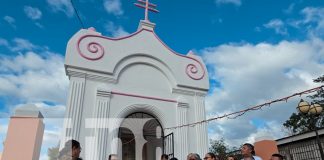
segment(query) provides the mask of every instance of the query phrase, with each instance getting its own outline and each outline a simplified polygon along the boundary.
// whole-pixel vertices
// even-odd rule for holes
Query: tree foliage
[[[324,102],[324,90],[318,90],[316,94],[309,96],[313,101],[314,102],[322,105],[323,108]],[[315,79],[314,80],[315,83],[324,83],[324,75],[321,76]]]
[[[324,123],[323,118],[324,118],[323,114],[319,115],[319,117],[316,117],[322,120],[318,121],[320,122],[316,124],[316,121],[313,115],[307,114],[297,113],[293,113],[290,117],[283,125],[286,129],[288,129],[292,135],[302,133],[313,130],[315,126],[320,127],[324,127]],[[314,95],[308,96],[308,97],[312,99],[312,102],[320,104],[323,108],[324,100],[324,90],[321,90],[317,91]],[[315,83],[324,83],[324,75],[315,79],[314,80]]]
[[[227,160],[227,156],[232,155],[238,157],[236,158],[240,158],[240,154],[239,156],[236,151],[238,151],[238,148],[234,147],[230,148],[227,144],[226,146],[225,142],[223,138],[219,140],[211,140],[210,142],[210,146],[209,151],[213,153],[219,157],[220,159],[221,160]]]
[[[59,154],[59,145],[55,146],[57,147],[48,148],[48,154],[49,160],[57,160],[57,158]]]
[[[229,147],[225,144],[224,139],[219,139],[221,140],[211,140],[210,144],[211,144],[210,148],[210,152],[211,152],[219,156],[219,158],[223,159],[223,158],[227,156],[228,148]]]

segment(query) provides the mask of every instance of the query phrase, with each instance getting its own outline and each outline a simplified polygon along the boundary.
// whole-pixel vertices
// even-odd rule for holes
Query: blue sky
[[[282,1],[264,0],[170,0],[153,0],[158,6],[160,13],[149,15],[150,20],[156,24],[156,33],[166,44],[179,53],[186,54],[189,50],[193,50],[204,59],[209,71],[211,85],[211,89],[206,100],[206,110],[208,117],[241,109],[245,107],[316,86],[311,80],[323,74],[324,64],[324,0],[286,0]],[[0,1],[0,114],[2,118],[0,130],[0,140],[4,140],[8,118],[15,108],[27,103],[34,103],[45,112],[46,121],[49,125],[46,129],[42,156],[45,158],[47,147],[54,146],[59,135],[60,118],[64,112],[68,84],[68,80],[64,72],[64,61],[65,49],[68,39],[81,28],[70,2],[66,0],[22,1],[18,0]],[[268,137],[279,138],[285,135],[280,124],[294,111],[298,98],[288,103],[275,105],[262,111],[250,113],[237,120],[223,120],[209,124],[209,137],[216,139],[223,137],[229,145],[237,145],[247,141],[252,142],[259,137]],[[144,11],[132,5],[136,1],[124,0],[74,0],[75,5],[86,28],[93,27],[104,35],[111,37],[123,36],[136,31],[140,19],[144,17]]]

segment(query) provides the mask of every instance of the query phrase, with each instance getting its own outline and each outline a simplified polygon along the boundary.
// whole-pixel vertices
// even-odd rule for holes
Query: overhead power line
[[[81,25],[82,28],[84,29],[85,28],[83,23],[79,15],[75,6],[73,2],[73,0],[70,0],[73,8],[74,8],[75,13],[77,16],[78,20]]]
[[[193,123],[172,127],[164,128],[167,129],[174,129],[183,127],[194,126],[198,124],[206,123],[217,120],[225,118],[234,119],[238,117],[243,115],[248,112],[251,111],[259,110],[266,106],[270,107],[271,104],[281,102],[286,102],[291,98],[297,96],[301,96],[305,94],[309,94],[318,91],[323,90],[324,86],[324,85],[317,87],[300,92],[292,94],[292,95],[278,99],[273,100],[265,103],[254,106],[249,107],[245,109],[238,111],[222,115],[223,116],[218,116],[204,120]]]

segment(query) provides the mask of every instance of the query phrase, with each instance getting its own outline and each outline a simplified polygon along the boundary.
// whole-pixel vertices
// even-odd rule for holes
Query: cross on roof
[[[144,8],[145,10],[145,21],[149,21],[148,18],[148,11],[152,11],[153,12],[158,13],[160,12],[156,9],[157,5],[150,3],[149,4],[149,0],[144,0],[146,1],[142,0],[138,0],[136,1],[138,2],[133,4],[137,6],[137,7]]]

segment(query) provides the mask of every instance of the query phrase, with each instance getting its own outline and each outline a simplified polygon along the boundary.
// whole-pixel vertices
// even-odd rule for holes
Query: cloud
[[[5,47],[10,51],[14,53],[19,53],[23,51],[40,51],[45,52],[43,51],[48,51],[48,47],[44,46],[39,46],[34,44],[28,40],[26,39],[20,38],[16,38],[12,39],[10,43],[9,42],[8,40],[1,38],[0,39],[0,46],[4,46]]]
[[[36,45],[25,39],[20,38],[16,38],[11,41],[11,43],[5,39],[0,38],[0,46],[6,46],[11,53],[17,53],[13,55],[7,54],[0,55],[0,97],[5,99],[5,106],[0,113],[0,116],[3,117],[0,122],[2,126],[7,125],[9,119],[4,117],[8,117],[14,114],[15,109],[18,107],[23,107],[27,104],[35,104],[42,113],[44,117],[45,129],[41,153],[42,159],[47,159],[47,148],[56,146],[59,142],[61,132],[65,113],[65,106],[68,87],[68,79],[65,74],[64,67],[64,57],[56,53],[51,52],[47,47],[43,47]],[[4,139],[6,133],[3,133],[6,128],[0,127],[0,138]],[[6,123],[2,121],[7,120]]]
[[[64,67],[64,57],[56,53],[51,52],[48,48],[36,45],[30,42],[29,40],[20,38],[15,38],[11,41],[1,38],[0,39],[0,46],[6,47],[10,53],[17,53],[13,55],[7,54],[0,55],[0,97],[6,100],[5,105],[0,114],[1,119],[0,120],[1,125],[0,130],[0,140],[5,140],[9,118],[6,118],[14,114],[15,109],[18,107],[22,107],[26,104],[35,104],[42,113],[44,117],[45,129],[41,151],[41,159],[43,160],[47,159],[47,152],[48,148],[56,146],[59,143],[64,117],[66,107],[65,106],[68,87],[68,79],[65,74]],[[3,146],[0,145],[0,152]],[[14,102],[7,102],[11,100]]]
[[[14,97],[20,100],[25,102],[46,101],[59,103],[64,105],[66,97],[68,83],[68,79],[65,75],[63,57],[59,55],[52,53],[48,53],[43,57],[33,52],[30,51],[25,54],[20,54],[14,57],[0,57],[0,96],[5,96]]]
[[[323,20],[324,16],[324,8],[317,8],[311,7],[307,7],[305,8],[300,12],[305,16],[305,17],[303,21],[305,23],[314,22],[318,22]]]
[[[65,106],[61,105],[48,105],[44,103],[39,102],[32,105],[34,105],[40,110],[44,117],[43,121],[45,125],[44,133],[43,138],[41,149],[41,160],[47,160],[48,158],[47,154],[48,148],[56,147],[59,143],[61,136],[63,125],[65,110]],[[0,119],[0,140],[4,141],[7,133],[8,124],[10,119],[8,118],[4,118]],[[18,104],[18,105],[12,107],[10,113],[13,116],[14,112],[17,108],[30,107],[31,105],[22,104]],[[0,151],[4,150],[3,149],[2,142],[0,145]]]
[[[27,50],[29,51],[35,49],[40,47],[33,44],[28,40],[20,38],[14,38],[12,41],[12,43],[9,43],[8,40],[1,38],[0,39],[0,46],[4,46],[5,47],[9,50],[13,52],[25,51]]]
[[[110,13],[117,16],[123,15],[124,12],[122,8],[122,5],[120,0],[105,0],[104,3],[104,7],[108,13]]]
[[[124,27],[115,24],[112,22],[110,21],[108,22],[104,25],[105,30],[109,33],[107,34],[109,34],[113,37],[122,37],[130,34],[122,28]]]
[[[290,4],[288,8],[284,10],[282,11],[287,14],[291,14],[293,11],[295,7],[295,3],[291,3],[293,4]]]
[[[37,48],[37,46],[33,44],[28,40],[20,38],[14,38],[13,41],[14,45],[10,47],[10,50],[14,52],[20,51],[29,50],[29,51]]]
[[[15,21],[15,19],[13,17],[9,16],[4,16],[3,18],[11,27],[16,28]]]
[[[300,13],[301,16],[291,18],[287,18],[283,20],[279,19],[273,19],[271,20],[267,23],[263,25],[266,28],[270,29],[274,29],[277,34],[286,35],[288,35],[288,29],[291,28],[298,29],[296,30],[307,37],[315,36],[316,37],[323,37],[324,35],[324,8],[318,7],[306,7],[301,10]],[[285,13],[290,14],[296,5],[292,4],[291,4],[287,10],[284,10]],[[260,31],[258,26],[256,31]]]
[[[66,107],[64,105],[58,104],[50,105],[40,101],[38,102],[37,102],[26,104],[19,104],[11,108],[11,114],[15,114],[14,113],[17,108],[23,109],[24,108],[28,109],[36,106],[37,110],[39,110],[42,114],[45,119],[60,119],[64,118],[65,111]]]
[[[37,8],[36,8],[29,6],[24,6],[24,11],[27,17],[33,20],[36,20],[41,19],[42,15],[42,12]]]
[[[43,25],[37,22],[36,21],[35,25],[40,28],[43,29],[45,27]]]
[[[63,119],[55,120],[57,119],[45,119],[44,124],[45,122],[45,129],[43,137],[43,140],[41,148],[40,160],[48,160],[48,149],[51,148],[55,147],[59,144],[61,136],[63,123]],[[53,120],[57,123],[49,123],[47,122],[52,120],[53,122]]]
[[[256,44],[226,44],[215,47],[205,48],[201,52],[209,70],[209,75],[211,80],[220,83],[219,87],[214,88],[206,99],[206,111],[209,117],[235,111],[241,110],[250,106],[263,103],[268,101],[295,93],[319,85],[312,82],[313,79],[323,74],[324,66],[323,62],[324,58],[324,40],[313,37],[311,39],[300,42],[294,41],[282,41],[277,44],[262,43]],[[229,145],[237,146],[245,142],[254,140],[264,136],[280,138],[286,134],[282,130],[282,123],[289,118],[298,102],[299,98],[295,98],[287,103],[281,103],[275,104],[261,110],[250,112],[242,116],[235,119],[224,119],[213,122],[209,126],[209,134],[210,138],[217,138],[224,137]]]
[[[264,27],[271,29],[274,29],[277,34],[285,35],[288,34],[287,29],[285,26],[284,22],[282,20],[278,19],[274,19],[270,21],[266,24],[264,24]]]
[[[308,25],[309,29],[311,30],[313,34],[323,36],[324,34],[324,8],[319,8],[309,7],[305,7],[301,12],[304,16],[304,21],[303,19],[302,23]]]
[[[47,2],[51,8],[54,12],[61,12],[65,13],[68,17],[72,17],[74,14],[74,10],[72,5],[70,1],[71,0],[47,0]]]
[[[215,0],[215,3],[219,5],[226,4],[232,4],[236,6],[241,6],[242,4],[241,0]]]
[[[0,152],[4,151],[3,150],[3,142],[5,141],[6,135],[8,131],[8,127],[9,119],[7,118],[1,118],[0,121]]]
[[[314,36],[319,37],[324,36],[324,8],[316,7],[306,7],[300,11],[300,14],[303,16],[299,18],[287,21],[287,24],[306,33],[310,36]]]
[[[56,147],[59,143],[61,136],[63,125],[65,110],[65,106],[61,105],[48,105],[44,103],[40,102],[39,102],[32,104],[34,105],[40,110],[44,117],[43,121],[45,125],[44,133],[43,138],[41,149],[41,160],[47,160],[48,158],[47,154],[48,150],[48,148]],[[7,132],[9,118],[3,118],[1,119],[0,120],[0,138],[1,142],[5,139]],[[30,104],[26,105],[27,104],[19,104],[12,107],[10,113],[12,116],[17,108],[21,108],[25,107],[27,108],[31,106]],[[0,145],[0,151],[4,150],[3,149],[2,142]]]
[[[6,39],[0,38],[0,46],[3,46],[8,47],[9,45],[8,41]]]

